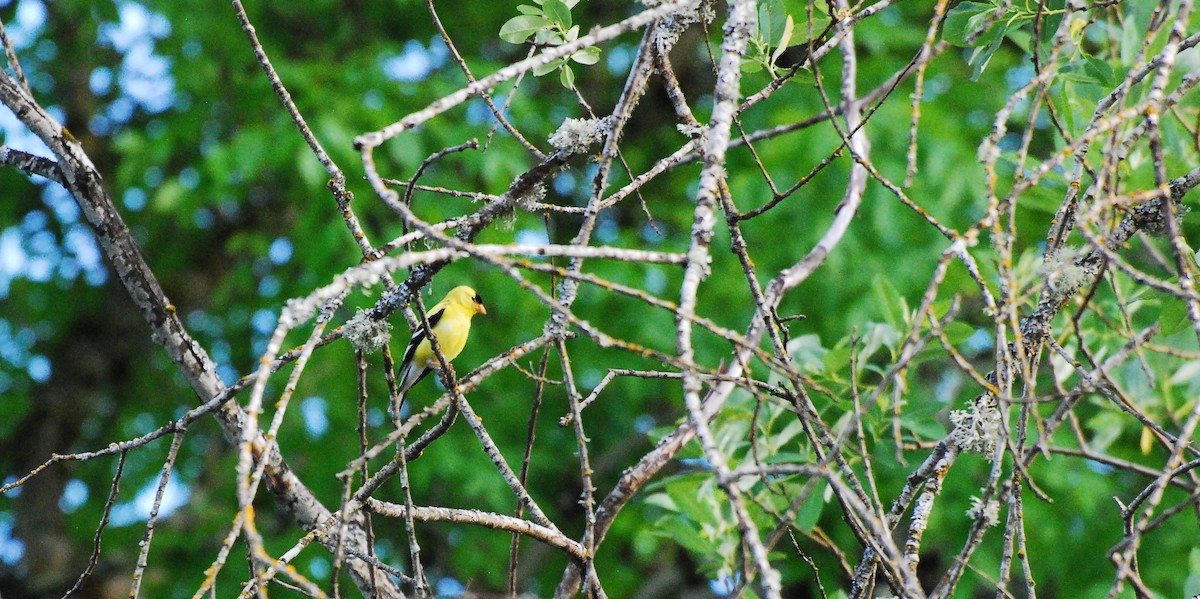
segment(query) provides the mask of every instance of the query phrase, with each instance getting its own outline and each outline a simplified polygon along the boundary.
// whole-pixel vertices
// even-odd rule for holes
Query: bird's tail
[[[398,372],[396,394],[391,404],[389,411],[393,420],[398,426],[401,419],[401,411],[405,401],[409,389],[414,385],[417,378],[414,372],[414,364],[411,363],[401,364],[402,371]]]
[[[405,396],[408,390],[427,375],[429,368],[420,366],[414,362],[409,362],[401,374],[398,387],[398,390],[401,397]]]
[[[415,363],[409,363],[400,374],[397,391],[398,397],[395,408],[397,418],[409,390],[429,374],[432,369],[420,366]]]

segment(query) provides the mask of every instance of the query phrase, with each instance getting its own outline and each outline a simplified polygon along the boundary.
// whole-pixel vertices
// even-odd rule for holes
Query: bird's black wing
[[[413,358],[416,349],[427,336],[427,329],[423,326],[418,326],[417,331],[413,334],[402,361],[402,364],[409,364]],[[428,322],[429,328],[435,327],[441,319],[444,314],[444,308],[428,315]]]

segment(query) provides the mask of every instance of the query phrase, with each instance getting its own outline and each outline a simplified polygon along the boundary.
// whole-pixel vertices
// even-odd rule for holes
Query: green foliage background
[[[325,186],[327,176],[283,112],[228,6],[193,0],[142,3],[65,0],[52,3],[9,1],[0,12],[37,94],[87,147],[178,311],[230,380],[253,369],[280,307],[361,260]],[[84,451],[146,433],[193,406],[195,399],[103,266],[89,256],[81,216],[56,186],[0,168],[0,227],[25,256],[45,260],[45,271],[6,272],[0,296],[0,473],[19,476],[54,452]],[[312,129],[349,177],[355,208],[377,246],[403,232],[399,219],[371,195],[351,143],[355,134],[379,128],[461,87],[465,78],[440,41],[421,1],[313,1],[247,4],[265,48]],[[876,382],[948,242],[879,185],[872,184],[850,233],[821,269],[785,300],[780,314],[805,314],[789,331],[813,352],[812,377],[836,392],[849,388],[849,337],[879,336],[878,354],[860,356],[860,384]],[[986,36],[975,44],[992,52],[984,69],[975,48],[953,48],[929,66],[921,110],[918,175],[906,193],[949,227],[964,228],[980,218],[986,197],[976,151],[1010,92],[1030,77],[1028,13],[1015,7],[1007,36]],[[710,589],[737,555],[718,491],[683,459],[650,497],[622,513],[597,559],[610,597],[641,596],[649,581],[671,581],[665,588]],[[1058,455],[1038,462],[1032,473],[1054,504],[1026,497],[1030,558],[1043,596],[1100,596],[1112,584],[1113,566],[1097,555],[1123,535],[1113,495],[1127,501],[1148,481]],[[188,432],[175,476],[190,490],[185,504],[159,524],[145,596],[188,596],[200,583],[236,508],[231,481],[236,456],[213,423],[204,419]],[[377,156],[383,173],[406,179],[433,151],[474,138],[490,142],[486,151],[451,155],[426,174],[423,183],[498,194],[535,161],[474,101],[385,145]],[[290,417],[279,439],[291,465],[329,506],[343,493],[334,476],[357,452],[353,351],[341,340],[319,351],[297,395],[328,427]],[[0,591],[6,596],[58,596],[84,567],[115,463],[102,461],[53,466],[36,522],[49,537],[68,540],[60,565],[0,562]],[[684,412],[676,382],[618,378],[588,412],[587,429],[601,493]],[[843,156],[775,211],[744,224],[754,260],[764,279],[807,253],[833,217],[850,163]],[[416,502],[512,513],[514,500],[467,428],[460,423],[417,461],[412,474]],[[490,307],[458,362],[460,373],[540,332],[548,310],[499,273],[462,261],[439,273],[427,298],[469,280]],[[660,177],[641,191],[655,224],[650,227],[635,199],[603,217],[597,238],[606,245],[686,251],[698,163]],[[509,536],[471,526],[423,525],[418,532],[431,578],[445,589],[505,590]],[[1074,75],[1054,85],[1054,100],[1070,127],[1083,127],[1097,99],[1125,74],[1124,32],[1144,30],[1150,3],[1127,2],[1111,8],[1110,39],[1084,39]],[[568,410],[562,387],[550,386],[538,425],[529,485],[552,519],[582,529],[574,435],[556,422]],[[920,47],[931,15],[927,2],[893,5],[857,28],[860,92],[875,87],[906,64]],[[946,414],[980,391],[951,367],[944,352],[930,351],[908,382],[905,424],[910,440],[934,441],[946,434]],[[524,57],[526,48],[501,41],[497,31],[515,12],[515,2],[437,3],[449,34],[477,77]],[[673,317],[625,297],[584,286],[575,312],[614,335],[673,353]],[[511,464],[521,463],[534,382],[509,368],[470,397]],[[952,561],[971,522],[964,514],[990,465],[969,455],[948,481],[924,544],[929,572]],[[1148,583],[1168,597],[1197,591],[1196,520],[1183,517],[1180,526],[1154,532],[1140,563]],[[564,118],[585,116],[571,92],[551,76],[526,79],[511,100],[510,118],[540,148]],[[637,174],[685,142],[664,94],[653,84],[627,131],[623,157]],[[711,276],[700,290],[702,316],[742,331],[753,313],[740,266],[720,225]],[[741,119],[746,132],[797,121],[824,111],[814,78],[835,89],[840,66],[833,55]],[[788,186],[838,147],[838,135],[824,123],[755,146],[770,175]],[[903,179],[910,118],[910,80],[880,106],[867,125],[876,167],[897,182]],[[153,22],[143,40],[165,64],[172,90],[164,106],[149,106],[130,95],[135,61],[112,37],[113,28],[140,18]],[[605,46],[598,65],[574,67],[577,89],[601,115],[615,103],[640,32]],[[992,343],[973,282],[954,265],[940,297],[962,296],[959,347],[986,372]],[[1060,177],[1048,181],[1017,209],[1018,253],[1033,257],[1066,186]],[[702,34],[693,28],[672,55],[701,122],[707,118],[711,72]],[[1139,448],[1141,431],[1095,400],[1084,425],[1114,455],[1154,464]],[[480,236],[483,243],[571,238],[578,219],[525,214]],[[591,389],[609,369],[660,366],[579,338],[569,342],[583,389]],[[679,287],[678,268],[593,262],[587,271],[656,294]],[[880,413],[871,453],[886,503],[922,453],[897,464],[887,413]],[[539,596],[550,595],[567,561],[526,539],[520,588]],[[772,198],[751,154],[733,151],[728,168],[731,194],[743,212]],[[127,504],[158,476],[167,442],[130,454],[117,503]],[[130,572],[143,528],[137,520],[105,531],[102,568]],[[546,202],[581,206],[594,170],[580,160],[557,180]],[[829,533],[856,560],[859,549],[820,490],[803,518]],[[613,22],[641,8],[627,2],[585,1],[572,10],[582,28]],[[271,552],[283,552],[300,532],[262,496],[259,508]],[[1194,166],[1198,155],[1186,129],[1173,120],[1164,124],[1173,175]],[[475,209],[468,200],[417,193],[414,204],[421,217],[433,222]],[[31,509],[14,495],[0,497],[0,546],[11,547]],[[812,572],[785,543],[776,548],[795,596],[812,593]],[[376,519],[381,556],[401,564],[408,558],[399,524]],[[799,538],[830,591],[849,581],[821,547]],[[300,572],[323,581],[331,560],[322,550],[308,550],[295,563]],[[749,396],[738,397],[718,428],[747,426],[755,405]],[[714,366],[730,348],[716,337],[698,335],[698,361]],[[990,575],[999,559],[1001,538],[995,530],[974,563]],[[398,81],[387,69],[397,57],[431,67],[419,77]],[[373,377],[374,436],[385,434],[383,378]],[[957,3],[946,37],[989,4]],[[1165,398],[1177,410],[1196,400],[1189,378]],[[1061,150],[1041,123],[1032,148],[1037,157]],[[990,584],[984,574],[968,574],[958,596],[975,596]],[[773,74],[763,68],[745,74],[744,93],[766,86]],[[1156,321],[1171,302],[1164,299],[1133,315],[1138,322]],[[845,401],[823,398],[828,423],[850,408]],[[336,320],[340,323],[378,296],[358,295]],[[21,12],[43,10],[42,26],[20,30]],[[419,406],[433,399],[436,385],[426,382],[409,397]],[[86,501],[57,500],[70,482]],[[222,576],[222,595],[235,589],[238,571]],[[1195,101],[1183,106],[1184,120],[1195,126]],[[1084,319],[1091,333],[1103,336],[1105,322]],[[802,20],[805,5],[788,1],[786,11]],[[782,438],[779,451],[809,451]],[[395,315],[397,352],[406,330]],[[1148,178],[1148,169],[1131,165],[1129,176]],[[618,167],[611,190],[629,180]],[[380,494],[400,498],[398,482]],[[986,247],[975,254],[992,271]]]

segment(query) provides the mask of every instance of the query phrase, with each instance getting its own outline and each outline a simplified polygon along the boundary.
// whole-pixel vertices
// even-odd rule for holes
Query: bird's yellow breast
[[[433,329],[433,333],[438,341],[439,348],[448,362],[455,359],[461,352],[467,342],[471,321],[470,316],[457,310],[447,310],[447,312]],[[424,338],[415,350],[413,358],[414,363],[423,367],[437,368],[440,366],[434,354],[429,340]]]

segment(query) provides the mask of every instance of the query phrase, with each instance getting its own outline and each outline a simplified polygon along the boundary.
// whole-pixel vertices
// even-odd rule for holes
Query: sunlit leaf
[[[945,19],[942,30],[943,39],[952,44],[960,46],[967,46],[967,38],[972,34],[980,30],[990,15],[999,8],[990,3],[967,1],[959,4],[948,13]],[[975,40],[975,45],[988,42],[981,39]]]
[[[503,25],[499,32],[500,39],[510,43],[517,44],[524,43],[529,37],[540,31],[552,25],[548,20],[540,16],[529,14],[524,14],[512,18]]]
[[[577,63],[585,65],[592,65],[599,61],[600,55],[600,49],[596,47],[590,47],[582,50],[578,51],[571,55],[571,60]]]
[[[570,10],[562,0],[544,0],[542,4],[546,18],[563,29],[569,29],[572,25],[572,16]]]

